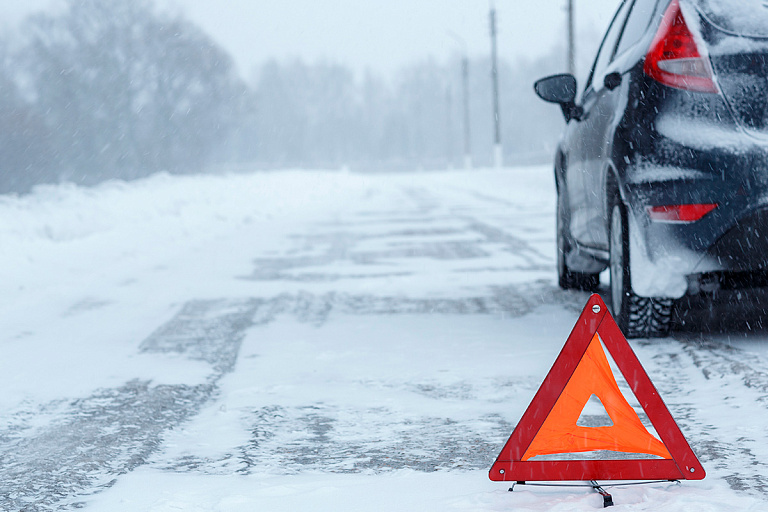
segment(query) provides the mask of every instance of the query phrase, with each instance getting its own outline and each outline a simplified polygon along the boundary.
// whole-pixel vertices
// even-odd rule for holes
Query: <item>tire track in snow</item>
[[[117,477],[143,465],[161,444],[165,432],[190,419],[215,395],[220,378],[232,370],[246,329],[253,325],[261,300],[241,301],[193,301],[185,305],[177,315],[142,343],[141,352],[153,354],[175,353],[210,364],[212,372],[204,382],[194,385],[155,385],[147,381],[132,381],[118,388],[98,390],[91,397],[47,405],[16,418],[12,425],[0,432],[0,510],[40,511],[79,508],[82,498],[112,485]],[[47,412],[50,421],[37,427],[37,417]]]
[[[745,491],[764,498],[768,496],[768,434],[762,425],[750,425],[746,422],[738,422],[733,418],[753,418],[750,407],[768,408],[768,365],[757,356],[702,336],[689,340],[684,334],[678,342],[665,346],[657,342],[638,342],[641,347],[655,351],[652,362],[659,369],[652,373],[654,381],[693,449],[711,475],[723,478],[734,490]],[[712,404],[712,408],[701,408],[706,403]]]
[[[502,270],[520,272],[555,271],[554,255],[545,254],[536,246],[551,235],[541,232],[535,223],[531,225],[495,209],[490,210],[494,217],[499,216],[501,228],[488,221],[488,205],[477,204],[477,197],[472,204],[462,206],[455,201],[446,205],[441,204],[438,197],[423,188],[407,188],[402,191],[414,204],[413,208],[400,212],[372,212],[363,221],[360,214],[344,222],[318,225],[320,231],[302,236],[292,236],[298,245],[293,254],[255,259],[253,273],[240,277],[245,280],[299,282],[333,282],[350,279],[409,277],[417,272],[399,263],[411,259],[429,259],[446,262],[492,261],[502,253],[515,255],[515,264]],[[321,268],[340,264],[352,271],[346,273],[326,272]],[[510,226],[521,232],[526,236],[513,235]],[[452,272],[466,272],[469,270],[456,268]],[[475,268],[468,271],[488,271],[483,268]],[[397,224],[407,224],[408,228],[400,228]],[[461,197],[473,197],[463,192]]]
[[[404,418],[402,412],[383,407],[375,408],[316,403],[286,407],[278,403],[241,413],[240,424],[251,436],[250,442],[215,456],[195,454],[194,449],[174,458],[158,455],[151,464],[161,470],[221,475],[258,472],[297,473],[308,471],[323,471],[343,473],[380,472],[402,469],[430,472],[442,469],[487,469],[514,426],[499,415],[490,415],[470,420],[458,420],[451,417],[413,414]],[[556,305],[571,308],[582,299],[575,297],[576,293],[559,290],[547,282],[534,282],[523,285],[500,287],[491,291],[491,295],[460,299],[428,299],[335,293],[317,294],[307,293],[283,294],[264,303],[262,320],[269,322],[282,315],[322,328],[334,315],[385,316],[438,314],[443,315],[495,315],[503,312],[506,317],[522,317],[541,307]],[[382,386],[399,392],[412,393],[436,402],[465,402],[470,405],[478,401],[514,401],[521,393],[532,394],[535,382],[481,380],[447,384],[438,382],[357,382],[352,385],[375,392]]]
[[[221,459],[213,460],[191,456],[177,460],[156,461],[159,466],[172,471],[196,471],[215,474],[247,473],[273,466],[290,473],[312,470],[335,472],[385,471],[406,468],[422,471],[457,468],[484,469],[515,426],[498,417],[479,418],[473,422],[454,421],[449,418],[429,417],[410,418],[404,424],[394,424],[387,410],[342,410],[326,404],[309,404],[303,407],[284,407],[277,405],[252,411],[252,441]],[[718,343],[685,340],[666,345],[655,342],[637,341],[638,346],[652,354],[648,366],[655,365],[654,380],[703,463],[735,489],[768,496],[768,479],[766,475],[768,435],[758,430],[747,435],[718,427],[717,419],[701,410],[701,380],[721,382],[708,390],[712,403],[733,403],[736,408],[748,400],[732,396],[741,390],[752,394],[754,403],[764,408],[768,403],[768,368],[760,358]],[[266,324],[283,314],[301,321],[322,327],[332,313],[361,315],[440,314],[492,314],[503,312],[510,316],[524,316],[545,305],[557,304],[578,313],[587,294],[563,291],[545,282],[534,282],[523,285],[500,287],[487,296],[461,299],[426,299],[333,293],[319,295],[308,293],[286,294],[258,302],[253,323]],[[413,391],[441,398],[475,400],[482,392],[467,383],[459,389],[434,388],[428,385],[414,387]],[[370,422],[371,432],[387,431],[387,437],[374,439],[346,438],[338,433],[350,430],[350,422]],[[171,341],[175,330],[170,322],[161,329],[166,350],[179,351],[179,344]],[[187,305],[182,316],[196,317],[198,305]],[[202,359],[194,343],[188,353]],[[292,432],[288,439],[280,432]],[[747,414],[742,407],[738,414]]]
[[[748,408],[755,407],[768,410],[768,367],[759,357],[735,348],[722,345],[713,341],[705,342],[685,343],[684,350],[706,380],[720,385],[712,386],[713,394],[710,398],[713,402],[727,405],[731,413],[746,418],[752,418]],[[746,425],[740,425],[733,429],[726,427],[716,427],[713,420],[712,425],[705,426],[702,436],[705,440],[699,443],[703,458],[711,460],[733,489],[756,492],[768,497],[768,434],[762,425],[750,428]],[[722,417],[709,419],[728,420]]]
[[[0,510],[44,511],[79,507],[85,497],[113,485],[117,477],[145,464],[161,445],[164,433],[192,419],[210,400],[215,399],[220,379],[233,370],[245,332],[252,327],[269,323],[282,314],[292,316],[298,321],[322,326],[332,312],[360,315],[441,314],[503,314],[521,317],[546,304],[568,305],[574,302],[574,293],[560,291],[547,282],[538,282],[493,288],[489,295],[458,299],[427,299],[334,293],[318,295],[307,293],[285,294],[269,299],[189,301],[177,314],[140,344],[140,352],[147,354],[174,354],[210,365],[211,373],[204,382],[192,385],[156,385],[148,381],[134,380],[118,388],[99,390],[89,397],[44,405],[17,415],[0,433]],[[326,434],[337,424],[334,411],[324,411],[322,406],[308,405],[305,410],[275,409],[255,412],[254,441],[232,457],[244,472],[253,466],[272,431],[289,425],[314,433],[282,453],[291,468],[315,466],[328,470],[351,471],[409,467],[425,471],[445,466],[475,468],[485,465],[511,427],[500,418],[482,418],[483,433],[473,432],[473,427],[444,418],[415,418],[387,443],[355,445],[330,441]],[[206,465],[205,461],[188,460],[174,462],[177,471]],[[435,454],[454,453],[447,464],[442,455],[421,457],[414,454],[425,449],[425,441]],[[415,391],[436,394],[453,391],[426,387]],[[428,432],[436,432],[428,442]]]

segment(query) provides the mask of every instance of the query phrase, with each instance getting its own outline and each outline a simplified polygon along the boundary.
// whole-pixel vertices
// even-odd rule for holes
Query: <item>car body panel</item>
[[[679,0],[687,22],[712,66],[720,92],[716,94],[690,91],[667,86],[644,74],[643,61],[670,0],[629,0],[620,6],[599,52],[610,51],[610,44],[621,46],[621,34],[616,23],[632,24],[632,9],[652,9],[649,26],[634,44],[602,65],[600,52],[580,100],[584,115],[568,122],[558,149],[558,188],[566,194],[570,211],[570,233],[575,245],[566,259],[573,270],[593,274],[608,266],[609,218],[615,193],[627,207],[631,234],[630,247],[633,291],[640,296],[680,297],[690,290],[691,276],[721,272],[759,272],[768,269],[768,181],[768,67],[768,37],[750,38],[726,32],[714,24],[690,0]],[[648,206],[711,203],[719,206],[699,221],[688,223],[653,222],[646,211]],[[603,84],[604,76],[618,72],[622,81],[613,91]],[[611,32],[619,33],[618,40],[611,41]]]

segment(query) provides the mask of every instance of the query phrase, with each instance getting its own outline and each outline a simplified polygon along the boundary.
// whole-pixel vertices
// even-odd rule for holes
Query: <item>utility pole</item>
[[[469,60],[466,54],[462,57],[462,77],[463,99],[463,112],[464,144],[464,166],[467,170],[472,168],[471,138],[470,121],[469,96]]]
[[[503,164],[503,155],[501,141],[500,112],[498,75],[497,52],[496,12],[494,4],[492,2],[490,13],[491,44],[492,76],[494,119],[495,136],[494,151],[494,167],[501,168]]]
[[[464,39],[452,31],[448,31],[448,35],[460,44],[462,49],[462,63],[461,67],[462,83],[463,124],[464,152],[464,168],[469,169],[473,168],[471,145],[470,105],[469,76],[469,67],[468,48]]]
[[[452,169],[454,164],[455,158],[454,130],[453,111],[453,93],[451,85],[449,84],[446,89],[446,152],[447,168]]]
[[[576,72],[575,53],[575,33],[574,10],[574,0],[567,0],[567,59],[568,73],[575,76]]]

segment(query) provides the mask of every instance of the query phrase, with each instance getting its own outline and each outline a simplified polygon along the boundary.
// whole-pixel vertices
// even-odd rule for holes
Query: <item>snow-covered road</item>
[[[92,190],[66,186],[44,188],[25,198],[0,198],[0,299],[3,313],[0,319],[0,508],[4,510],[53,510],[77,508],[96,511],[395,510],[593,510],[602,503],[597,495],[577,489],[527,489],[513,492],[488,480],[487,471],[563,345],[588,295],[557,289],[554,266],[554,192],[550,169],[540,167],[486,171],[373,175],[308,171],[192,177],[158,176],[131,184],[109,183]],[[708,472],[706,481],[613,489],[617,510],[766,510],[768,503],[768,352],[762,348],[768,334],[737,323],[723,333],[700,335],[690,326],[670,339],[632,343],[638,355]]]

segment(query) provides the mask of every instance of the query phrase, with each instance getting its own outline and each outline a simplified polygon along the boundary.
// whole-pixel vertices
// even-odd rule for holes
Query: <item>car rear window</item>
[[[693,2],[710,22],[724,30],[746,36],[768,37],[768,2],[764,0],[693,0]]]

